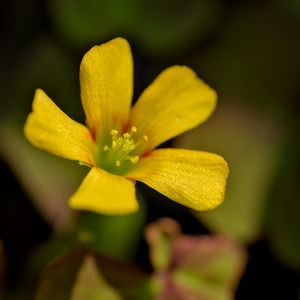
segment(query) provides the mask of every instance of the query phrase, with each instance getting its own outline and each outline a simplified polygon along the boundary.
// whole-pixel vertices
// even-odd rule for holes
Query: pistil
[[[126,170],[130,169],[132,165],[136,164],[140,158],[137,152],[137,147],[144,143],[148,143],[148,137],[143,135],[143,138],[136,141],[135,138],[138,129],[134,126],[130,128],[130,131],[123,133],[119,133],[119,131],[113,128],[110,133],[111,137],[111,144],[105,144],[102,148],[100,155],[99,167],[116,174],[123,174]]]

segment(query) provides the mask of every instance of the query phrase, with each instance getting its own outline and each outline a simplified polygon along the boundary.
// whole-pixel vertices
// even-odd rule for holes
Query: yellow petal
[[[54,103],[41,89],[37,89],[34,98],[32,106],[33,111],[28,116],[24,129],[25,135],[32,144],[37,147],[59,156],[66,158],[83,162],[90,165],[93,165],[92,153],[94,145],[90,132],[86,127],[70,118],[61,110]]]
[[[227,164],[221,156],[205,152],[177,149],[160,149],[152,152],[147,156],[141,159],[135,168],[126,175],[126,177],[141,181],[173,200],[191,208],[197,210],[207,210],[215,208],[223,201],[228,170]]]
[[[130,122],[132,126],[136,126],[141,133],[147,136],[149,141],[148,150],[154,148],[161,143],[190,129],[198,125],[206,120],[214,110],[216,103],[216,92],[198,78],[194,72],[189,68],[185,66],[173,66],[162,72],[154,81],[142,94],[133,108]]]
[[[109,132],[113,129],[119,130],[127,123],[132,99],[133,87],[133,65],[130,47],[127,41],[121,38],[117,38],[99,46],[95,46],[86,53],[83,58],[80,67],[80,77],[81,97],[86,116],[88,125],[95,135],[99,136],[102,132]]]
[[[135,212],[138,208],[138,204],[135,195],[135,188],[132,181],[120,176],[114,175],[94,166],[85,178],[81,185],[74,195],[70,198],[69,205],[73,208],[87,210],[99,213],[110,214],[123,214]]]

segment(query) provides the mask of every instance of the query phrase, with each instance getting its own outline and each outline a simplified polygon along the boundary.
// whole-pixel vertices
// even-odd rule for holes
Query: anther
[[[141,143],[148,142],[148,136],[145,135],[140,138],[137,137],[138,140],[136,142],[134,137],[136,132],[138,131],[136,127],[132,126],[128,132],[121,133],[117,130],[113,128],[110,132],[111,138],[111,144],[104,144],[102,150],[107,153],[103,156],[111,163],[116,167],[121,167],[119,171],[123,171],[123,168],[126,168],[128,163],[136,164],[139,160],[140,157],[137,155],[130,155],[134,149],[139,149]],[[138,154],[137,152],[134,154]]]
[[[131,163],[135,164],[136,163],[138,162],[139,158],[139,156],[135,156],[131,158],[130,159]]]
[[[116,136],[118,133],[118,131],[114,129],[113,130],[112,129],[110,133],[112,136]]]

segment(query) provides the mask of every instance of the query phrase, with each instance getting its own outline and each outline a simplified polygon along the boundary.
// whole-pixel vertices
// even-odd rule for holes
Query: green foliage
[[[79,96],[78,64],[85,49],[117,36],[129,37],[137,60],[138,81],[136,88],[141,90],[160,68],[160,64],[181,63],[191,65],[219,93],[219,103],[215,114],[207,123],[178,140],[177,146],[219,153],[229,162],[230,172],[225,202],[214,211],[197,214],[199,218],[212,232],[225,233],[246,244],[253,243],[263,236],[279,259],[293,269],[300,270],[299,207],[299,141],[299,128],[293,128],[292,121],[299,122],[295,113],[298,107],[300,55],[299,28],[300,4],[299,0],[251,2],[208,0],[171,1],[107,0],[47,0],[46,5],[13,0],[3,7],[13,7],[3,20],[5,33],[1,47],[0,67],[1,113],[0,148],[1,156],[9,165],[47,223],[53,225],[54,233],[45,243],[33,249],[20,281],[15,288],[4,295],[7,300],[31,299],[32,282],[50,260],[59,256],[47,269],[41,278],[37,290],[37,300],[86,299],[98,297],[112,299],[152,299],[149,289],[161,294],[160,300],[189,297],[215,299],[230,299],[243,269],[244,257],[228,240],[221,242],[219,238],[205,238],[206,242],[197,240],[197,247],[179,262],[178,258],[183,257],[180,245],[191,245],[191,239],[181,236],[174,244],[172,234],[163,233],[150,248],[151,261],[156,271],[150,287],[148,277],[130,265],[101,256],[98,252],[120,259],[133,259],[145,220],[145,212],[142,199],[142,210],[130,216],[112,217],[86,213],[78,214],[68,208],[66,201],[78,186],[88,169],[35,149],[25,141],[22,130],[36,87],[44,88],[63,110],[79,121],[84,122]],[[5,259],[0,245],[0,290],[5,278]],[[81,251],[61,255],[81,246],[97,252]],[[147,75],[139,72],[145,61]],[[291,137],[281,139],[292,128]],[[14,219],[13,226],[24,226]],[[162,289],[170,282],[170,289]],[[172,274],[166,272],[171,265]],[[152,57],[161,57],[156,62]]]
[[[89,251],[82,250],[70,253],[56,260],[47,267],[40,280],[36,293],[36,300],[60,299],[65,300],[69,299],[71,300],[92,299],[115,300],[126,299],[130,300],[137,299],[148,299],[148,293],[149,295],[147,276],[136,269],[130,264],[114,260]]]
[[[84,259],[77,276],[72,292],[71,300],[83,300],[87,299],[100,300],[122,300],[118,293],[109,286],[101,275],[97,267],[95,260],[93,256],[87,255]]]
[[[52,299],[63,300],[70,299],[71,290],[75,281],[77,272],[83,262],[84,256],[83,252],[74,252],[68,256],[58,259],[46,269],[39,282],[36,294],[36,300],[43,300]]]
[[[71,43],[80,46],[99,42],[109,38],[117,33],[136,39],[144,49],[152,54],[161,55],[173,55],[188,48],[189,46],[194,44],[195,37],[203,39],[215,29],[222,14],[222,2],[218,0],[211,0],[167,1],[163,1],[116,0],[112,1],[108,0],[103,1],[91,0],[85,1],[81,0],[65,1],[55,1],[48,1],[48,5],[52,14],[52,19],[60,33]]]
[[[192,299],[227,300],[232,299],[240,277],[244,269],[246,260],[246,254],[243,248],[233,242],[229,239],[223,236],[189,236],[181,234],[180,229],[177,223],[170,219],[161,219],[154,223],[149,225],[146,231],[146,237],[150,246],[150,257],[156,273],[153,274],[152,283],[157,299],[161,300],[168,299]],[[158,255],[160,250],[164,250],[163,265]],[[164,249],[170,249],[167,253]]]

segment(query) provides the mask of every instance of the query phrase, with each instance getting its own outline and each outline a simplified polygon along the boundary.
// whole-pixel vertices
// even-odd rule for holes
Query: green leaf
[[[36,293],[36,300],[66,300],[70,299],[71,291],[75,281],[77,272],[81,265],[83,261],[85,254],[82,250],[78,252],[75,252],[63,257],[56,260],[51,264],[48,267],[42,275],[41,279],[40,279]]]
[[[115,259],[111,259],[108,257],[97,254],[94,253],[94,257],[97,263],[99,269],[104,277],[120,294],[124,299],[129,300],[148,300],[152,299],[151,294],[149,283],[149,275],[145,274],[134,265],[133,264]]]
[[[239,280],[244,270],[247,258],[245,249],[227,237],[223,236],[191,236],[182,234],[179,225],[172,219],[163,218],[147,226],[145,235],[150,247],[150,257],[155,269],[155,272],[152,277],[152,287],[156,300],[175,299],[196,299],[219,300],[228,300],[233,299],[234,292],[238,285]],[[159,251],[160,250],[164,251],[164,260],[161,261]],[[168,242],[168,248],[165,252],[165,243]],[[167,239],[162,242],[161,238],[163,235]]]
[[[52,262],[46,269],[42,275],[39,281],[36,292],[36,300],[42,300],[95,299],[91,296],[100,297],[108,297],[103,299],[119,299],[134,300],[138,299],[145,300],[150,300],[149,281],[148,276],[138,270],[131,264],[116,260],[85,250],[77,250],[61,257]],[[100,291],[98,284],[102,287]],[[87,298],[79,298],[85,296]],[[93,293],[92,295],[87,293]]]
[[[147,225],[145,232],[145,237],[149,246],[149,252],[150,258],[152,265],[157,272],[166,271],[169,267],[172,257],[172,252],[171,243],[173,238],[181,233],[181,230],[179,226],[174,220],[167,218],[161,218],[155,222]]]
[[[77,276],[72,292],[71,300],[84,300],[88,299],[99,300],[122,300],[121,296],[108,284],[100,273],[98,269],[95,261],[93,256],[87,255],[84,260]]]
[[[179,248],[189,243],[194,243],[187,256],[182,255],[179,264],[172,277],[174,281],[184,294],[190,294],[198,295],[199,299],[201,298],[213,300],[233,299],[234,292],[238,285],[241,276],[245,268],[246,257],[246,253],[244,249],[227,238],[222,236],[205,236],[198,237],[196,241],[191,241],[192,237],[183,237],[176,241],[177,247],[176,251],[180,251]]]
[[[48,4],[52,19],[61,34],[70,42],[75,45],[91,45],[91,43],[98,43],[111,37],[120,34],[132,37],[147,51],[149,51],[153,54],[164,54],[173,55],[187,48],[195,43],[195,39],[203,39],[210,35],[216,28],[222,14],[222,2],[218,0],[209,0],[169,1],[124,0],[106,1],[88,0],[78,0],[68,1],[50,0]]]
[[[274,169],[276,165],[279,153],[279,146],[281,143],[281,133],[276,125],[273,121],[261,117],[257,112],[249,110],[240,104],[235,103],[234,105],[226,104],[219,106],[212,119],[195,130],[180,137],[176,142],[176,146],[184,148],[188,148],[217,153],[225,158],[229,165],[230,172],[226,188],[225,199],[222,205],[212,211],[198,213],[196,214],[205,225],[214,232],[225,233],[244,242],[250,243],[256,240],[260,235],[262,231],[264,212],[270,186],[272,182]]]

